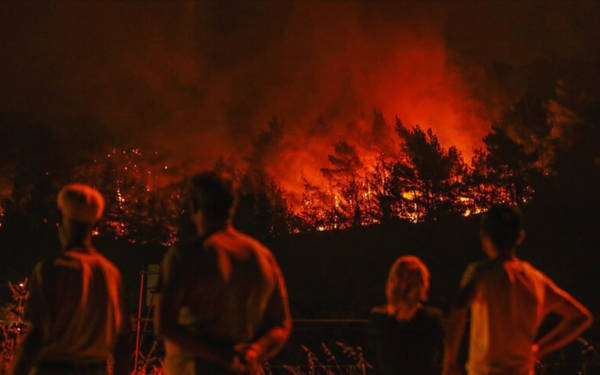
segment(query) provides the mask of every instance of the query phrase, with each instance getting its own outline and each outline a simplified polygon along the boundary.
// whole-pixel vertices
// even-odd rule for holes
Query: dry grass
[[[26,330],[23,313],[25,302],[28,297],[27,285],[28,279],[16,283],[9,282],[8,285],[10,289],[12,298],[10,302],[4,305],[0,310],[0,375],[8,374],[11,365],[15,355],[18,344],[23,337]]]

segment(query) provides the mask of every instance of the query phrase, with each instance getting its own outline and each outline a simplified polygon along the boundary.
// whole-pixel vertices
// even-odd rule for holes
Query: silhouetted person
[[[164,338],[166,348],[165,371],[166,375],[227,374],[237,372],[257,372],[261,362],[275,355],[288,339],[292,327],[285,284],[279,267],[270,251],[257,241],[235,230],[230,223],[234,202],[231,184],[212,173],[204,173],[192,178],[190,193],[190,210],[198,235],[194,240],[171,248],[165,256],[162,265],[155,310],[155,331]]]
[[[464,372],[457,364],[458,352],[466,324],[467,308],[471,310],[471,325],[467,371],[471,375],[532,375],[536,361],[551,352],[567,344],[581,334],[592,323],[592,316],[588,310],[541,272],[516,256],[515,251],[526,235],[521,226],[520,214],[517,210],[505,205],[498,205],[491,208],[482,219],[480,234],[482,247],[488,259],[469,266],[464,274],[457,303],[449,318],[445,364],[445,374],[456,374]],[[561,324],[535,342],[541,322],[550,313],[557,313],[563,317]]]
[[[423,306],[423,302],[426,301],[429,288],[429,271],[419,258],[412,256],[401,256],[395,262],[390,270],[386,286],[386,296],[387,302],[385,306],[375,308],[371,311],[370,320],[371,333],[375,335],[376,345],[376,356],[377,372],[384,375],[413,374],[427,375],[440,373],[443,342],[442,312],[434,308]]]
[[[38,374],[106,374],[106,363],[109,356],[115,351],[115,374],[126,374],[126,365],[119,344],[122,330],[121,293],[121,280],[119,271],[114,265],[94,249],[91,240],[91,229],[103,213],[104,201],[100,193],[89,186],[75,184],[64,187],[58,195],[58,207],[63,217],[58,227],[59,238],[63,249],[62,255],[37,263],[29,282],[30,294],[25,309],[25,319],[31,323],[30,330],[21,345],[13,369],[13,375]]]

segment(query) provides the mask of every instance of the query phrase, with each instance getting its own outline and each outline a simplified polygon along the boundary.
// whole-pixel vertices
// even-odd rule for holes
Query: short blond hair
[[[410,306],[414,306],[426,300],[429,289],[430,275],[429,271],[423,262],[416,256],[409,255],[398,257],[390,269],[386,285],[386,296],[388,305],[396,306],[402,304]]]

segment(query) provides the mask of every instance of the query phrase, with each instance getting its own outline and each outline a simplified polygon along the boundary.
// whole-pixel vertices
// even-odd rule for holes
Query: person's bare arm
[[[546,294],[549,305],[547,310],[558,314],[562,316],[561,322],[552,330],[538,341],[534,346],[533,350],[537,358],[541,358],[550,353],[566,345],[575,339],[591,325],[593,321],[593,316],[585,307],[569,294],[555,285],[550,281],[548,289]]]
[[[266,332],[252,343],[238,345],[236,349],[243,352],[245,361],[251,366],[257,363],[261,363],[276,355],[282,348],[287,341],[290,335],[292,327],[292,322],[285,283],[278,265],[274,262],[274,270],[276,281],[275,289],[269,300],[265,313]]]
[[[455,307],[450,311],[446,325],[446,335],[444,349],[443,374],[446,375],[462,374],[463,372],[458,363],[458,357],[465,330],[467,318],[467,309],[463,307]]]
[[[450,311],[446,324],[446,330],[444,350],[443,373],[445,375],[463,374],[465,372],[459,367],[458,358],[466,326],[467,318],[468,314],[467,310],[475,294],[477,280],[476,269],[476,265],[470,265],[465,272],[457,298]]]

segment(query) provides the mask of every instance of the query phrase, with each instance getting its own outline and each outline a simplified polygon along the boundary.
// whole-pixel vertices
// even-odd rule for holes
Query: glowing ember
[[[127,228],[125,223],[117,221],[111,221],[106,221],[105,223],[108,227],[112,229],[117,236],[124,236],[128,234]]]

